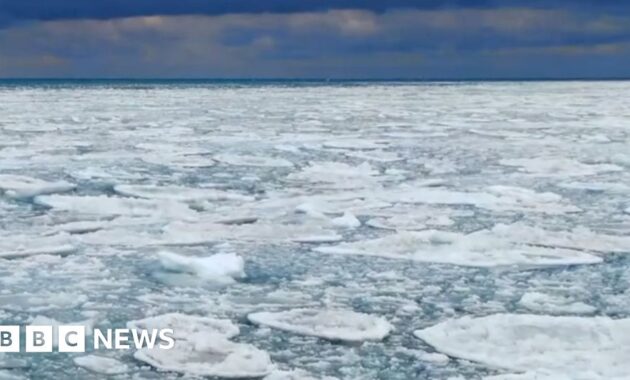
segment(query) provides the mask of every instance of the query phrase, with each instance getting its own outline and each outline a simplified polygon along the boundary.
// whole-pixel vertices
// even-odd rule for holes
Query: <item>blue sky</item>
[[[318,0],[0,0],[0,77],[165,77],[258,78],[279,77],[304,78],[507,78],[630,77],[630,2],[619,0],[468,0],[392,0],[388,1]]]

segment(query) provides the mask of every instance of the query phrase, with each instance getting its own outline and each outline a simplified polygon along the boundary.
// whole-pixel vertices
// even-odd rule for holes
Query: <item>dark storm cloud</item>
[[[405,77],[467,78],[472,77],[601,77],[630,76],[630,2],[607,0],[472,0],[315,1],[311,0],[47,0],[0,0],[0,68],[0,77],[352,77],[378,78]]]
[[[618,0],[0,0],[0,23],[9,21],[38,20],[42,21],[76,19],[108,19],[141,16],[162,15],[216,15],[240,13],[287,13],[321,11],[341,9],[354,9],[378,12],[399,8],[414,9],[466,8],[529,7],[562,8],[582,9],[603,8],[620,12],[630,11],[629,2]]]

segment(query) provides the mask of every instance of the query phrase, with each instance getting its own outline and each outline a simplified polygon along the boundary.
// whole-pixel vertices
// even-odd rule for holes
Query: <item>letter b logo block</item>
[[[0,353],[5,352],[20,352],[20,326],[0,326]]]
[[[52,352],[53,348],[53,326],[26,326],[25,336],[26,342],[25,343],[26,352]]]

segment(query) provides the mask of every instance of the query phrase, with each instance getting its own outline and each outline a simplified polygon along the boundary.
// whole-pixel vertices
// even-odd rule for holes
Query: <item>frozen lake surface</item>
[[[0,379],[119,378],[147,379],[264,377],[268,380],[363,379],[621,380],[630,378],[630,139],[630,82],[362,83],[177,84],[123,83],[30,85],[17,83],[0,86],[0,324],[77,323],[93,328],[175,328],[176,345],[173,351],[140,350],[91,352],[84,354],[0,354]]]

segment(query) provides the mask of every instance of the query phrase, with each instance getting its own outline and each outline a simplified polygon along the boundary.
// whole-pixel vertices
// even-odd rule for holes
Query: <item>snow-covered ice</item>
[[[578,317],[534,315],[497,314],[478,318],[465,317],[449,320],[428,328],[415,331],[415,336],[448,355],[481,363],[490,367],[518,372],[537,371],[544,371],[573,379],[613,379],[620,380],[626,378],[630,372],[630,365],[626,359],[630,353],[630,319],[613,319],[605,317]]]
[[[244,378],[261,377],[270,373],[274,368],[268,353],[248,344],[237,343],[227,340],[239,334],[239,328],[228,320],[217,319],[209,317],[199,317],[180,314],[168,314],[140,320],[128,322],[128,328],[149,329],[172,328],[174,333],[175,346],[169,350],[161,349],[157,346],[151,348],[147,347],[137,350],[134,355],[136,359],[161,370],[178,372],[190,375],[207,376],[226,378]]]
[[[200,277],[205,280],[223,283],[230,283],[237,279],[245,276],[243,258],[233,253],[221,253],[205,257],[191,257],[163,251],[158,253],[158,257],[162,266],[166,269],[171,271],[189,273]]]
[[[116,359],[98,355],[87,355],[85,356],[80,356],[73,359],[76,365],[92,372],[105,375],[116,375],[128,372],[128,366]]]
[[[35,178],[19,175],[0,175],[0,191],[4,193],[7,196],[13,198],[27,198],[41,195],[67,192],[73,190],[76,186],[73,184],[63,181],[50,182]]]
[[[543,247],[514,243],[508,239],[497,236],[490,231],[480,231],[466,235],[457,233],[434,230],[428,230],[417,232],[400,232],[382,238],[314,248],[319,252],[332,254],[377,256],[387,258],[460,265],[466,266],[489,267],[514,265],[535,266],[548,266],[578,264],[595,264],[601,262],[601,258],[575,250]]]
[[[387,336],[393,328],[391,324],[382,318],[352,311],[341,310],[295,309],[282,312],[264,312],[249,314],[248,319],[254,323],[299,334],[314,336],[335,341],[359,342],[370,340],[381,340]]]
[[[292,82],[101,82],[0,85],[0,325],[78,323],[91,328],[174,328],[177,348],[170,351],[60,353],[36,355],[0,354],[0,377],[49,379],[102,378],[167,379],[210,376],[280,379],[398,380],[415,379],[590,380],[627,378],[625,320],[630,317],[630,158],[627,101],[630,85],[625,82],[326,83]],[[412,334],[419,329],[433,332],[438,350]],[[102,373],[125,366],[119,375]]]

